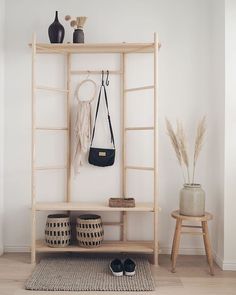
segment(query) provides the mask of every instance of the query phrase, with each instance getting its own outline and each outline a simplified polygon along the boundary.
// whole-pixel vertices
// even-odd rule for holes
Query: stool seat
[[[181,234],[183,234],[202,235],[203,237],[204,244],[207,258],[210,270],[210,275],[214,275],[213,263],[213,259],[212,254],[210,241],[208,227],[208,221],[213,219],[213,215],[211,213],[205,212],[205,216],[189,216],[181,215],[178,210],[176,210],[171,213],[171,215],[175,220],[176,218],[176,226],[173,240],[171,256],[172,264],[172,272],[175,272],[175,270],[177,259],[179,249],[180,239]],[[201,222],[201,226],[197,225],[193,225],[183,224],[183,221],[197,222]],[[189,231],[182,231],[182,228],[190,228],[193,230]],[[195,231],[199,229],[202,229],[202,231]]]
[[[191,221],[206,221],[211,220],[213,219],[213,215],[211,213],[207,212],[205,212],[205,215],[201,216],[193,216],[181,215],[179,212],[179,210],[176,210],[172,212],[171,215],[173,218],[177,219],[177,218],[182,220]]]

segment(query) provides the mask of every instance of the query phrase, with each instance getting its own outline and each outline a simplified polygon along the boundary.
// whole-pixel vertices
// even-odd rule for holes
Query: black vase
[[[60,22],[59,23],[58,16],[58,11],[56,11],[54,22],[49,26],[48,31],[49,38],[51,43],[63,43],[65,32],[64,28]]]
[[[73,43],[84,43],[84,33],[82,29],[75,29],[73,35]]]

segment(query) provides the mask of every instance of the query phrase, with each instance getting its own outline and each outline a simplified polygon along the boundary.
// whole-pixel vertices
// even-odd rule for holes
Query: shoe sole
[[[110,265],[109,267],[113,275],[118,277],[123,276],[123,271],[119,272],[114,272],[111,267]]]
[[[131,272],[125,272],[125,275],[128,276],[134,276],[135,275],[135,271]]]

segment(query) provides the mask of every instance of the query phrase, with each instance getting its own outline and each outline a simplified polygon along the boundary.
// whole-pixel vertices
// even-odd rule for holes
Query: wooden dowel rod
[[[102,74],[102,70],[90,70],[92,71],[88,70],[73,70],[69,72],[73,75],[80,75],[85,74],[89,75],[92,74],[97,75],[95,74],[99,75]],[[109,69],[109,74],[120,75],[124,74],[121,72],[123,71],[116,71],[114,70],[110,71]],[[106,72],[106,70],[103,71]]]
[[[125,128],[126,131],[137,130],[154,130],[154,127],[129,127]]]
[[[124,90],[126,92],[138,91],[150,89],[154,89],[154,85],[151,85],[147,86],[133,88],[129,88]]]
[[[53,91],[57,92],[68,93],[69,90],[67,89],[63,89],[52,87],[39,85],[35,87],[37,88],[35,89],[40,90]]]
[[[205,233],[200,232],[186,231],[181,231],[181,234],[185,234],[198,235],[205,235]]]
[[[69,129],[66,127],[37,127],[34,129],[39,130],[44,130],[49,131],[58,130],[62,130],[63,131],[64,130],[65,131]]]
[[[67,169],[67,166],[39,166],[34,168],[37,170],[52,170],[63,169]]]
[[[135,166],[125,166],[125,169],[129,169],[140,170],[148,170],[152,171],[155,169],[153,167],[149,167]]]
[[[106,226],[123,226],[123,223],[121,222],[103,222],[103,225]]]
[[[202,226],[198,226],[188,225],[182,225],[182,227],[189,228],[202,228]]]

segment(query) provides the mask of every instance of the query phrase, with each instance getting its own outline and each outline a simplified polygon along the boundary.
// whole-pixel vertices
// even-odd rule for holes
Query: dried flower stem
[[[196,163],[203,145],[203,141],[205,136],[206,130],[206,117],[204,116],[200,121],[197,127],[197,129],[195,141],[195,146],[193,158],[193,168],[192,183],[194,183],[195,171],[196,167]]]
[[[186,182],[183,168],[183,163],[181,154],[180,149],[179,142],[177,137],[171,124],[167,118],[166,119],[166,124],[167,130],[171,143],[173,147],[178,161],[181,168],[182,173],[184,182]]]
[[[179,148],[182,159],[183,162],[186,168],[187,173],[188,183],[190,183],[189,163],[189,159],[188,155],[187,146],[186,136],[184,132],[184,130],[182,125],[178,120],[177,125],[177,137],[179,144]]]

